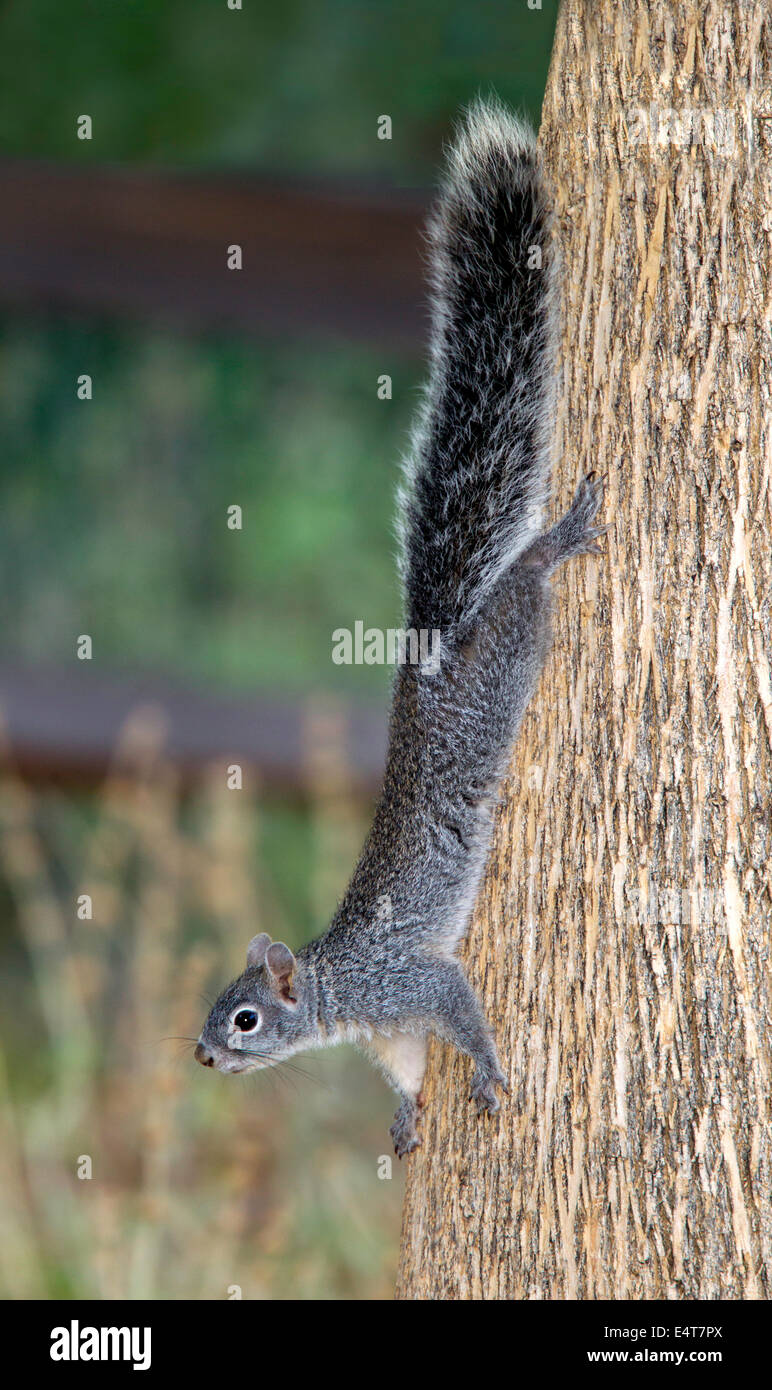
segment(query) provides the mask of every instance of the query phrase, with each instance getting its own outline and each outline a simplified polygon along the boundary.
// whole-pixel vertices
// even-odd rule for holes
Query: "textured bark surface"
[[[498,1117],[478,1121],[468,1101],[469,1064],[447,1049],[432,1045],[422,1148],[410,1161],[398,1295],[421,1298],[766,1298],[772,1293],[772,1140],[770,1116],[772,822],[771,279],[772,39],[768,1],[565,0],[558,24],[540,135],[554,189],[564,282],[557,500],[567,506],[575,481],[592,466],[606,475],[607,558],[582,560],[555,580],[555,647],[521,737],[465,959],[495,1029],[512,1089]]]

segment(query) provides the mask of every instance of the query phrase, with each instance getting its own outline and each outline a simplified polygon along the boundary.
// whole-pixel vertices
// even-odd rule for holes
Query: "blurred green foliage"
[[[164,671],[235,687],[362,689],[386,689],[383,668],[331,664],[331,631],[356,619],[385,628],[399,620],[400,607],[394,568],[393,497],[416,397],[417,364],[387,363],[394,375],[394,398],[380,402],[375,391],[385,354],[288,343],[187,339],[119,326],[11,320],[0,326],[0,608],[5,660],[72,662],[78,633],[90,633],[100,668]],[[76,379],[86,368],[93,377],[93,400],[77,399]],[[227,508],[235,502],[243,508],[243,530],[227,528]]]
[[[433,176],[440,141],[457,109],[479,90],[491,90],[538,121],[558,1],[542,0],[542,9],[531,9],[523,0],[390,0],[284,0],[279,7],[266,0],[243,0],[243,10],[229,10],[225,0],[68,0],[6,0],[0,15],[0,149],[28,157],[254,167],[322,173],[359,171],[419,183]],[[376,140],[376,120],[380,114],[391,114],[395,128],[391,142]],[[93,118],[93,140],[75,138],[76,117],[85,112]]]

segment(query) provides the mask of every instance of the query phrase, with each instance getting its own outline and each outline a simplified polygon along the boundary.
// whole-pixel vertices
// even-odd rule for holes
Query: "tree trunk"
[[[772,917],[771,434],[772,36],[768,0],[563,0],[545,101],[541,141],[554,193],[564,275],[556,498],[566,507],[577,479],[592,467],[606,476],[606,516],[613,524],[604,559],[583,559],[555,578],[555,645],[521,737],[465,959],[495,1030],[512,1091],[497,1117],[478,1120],[468,1100],[469,1064],[448,1049],[431,1048],[422,1148],[409,1161],[398,1294],[407,1298],[700,1299],[769,1298],[772,1284],[772,1128],[770,1124],[770,925]]]

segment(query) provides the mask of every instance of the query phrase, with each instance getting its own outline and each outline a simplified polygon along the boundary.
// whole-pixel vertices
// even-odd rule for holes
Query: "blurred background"
[[[393,1097],[365,1061],[350,1049],[309,1057],[275,1074],[229,1079],[194,1066],[191,1049],[211,999],[241,967],[248,938],[262,929],[296,947],[323,927],[345,885],[368,822],[382,764],[390,672],[382,666],[333,666],[330,635],[338,627],[397,625],[400,605],[394,570],[393,496],[423,373],[426,332],[421,225],[445,141],[461,105],[490,90],[538,123],[557,1],[287,0],[282,4],[229,0],[69,0],[6,0],[0,11],[0,1001],[0,1278],[5,1298],[232,1298],[390,1298],[396,1265],[402,1183],[399,1163],[383,1178]],[[228,766],[242,765],[243,789],[228,790]],[[227,267],[231,245],[242,247],[242,270]],[[241,530],[227,526],[231,506],[242,507]],[[78,659],[81,637],[92,638],[91,660]]]

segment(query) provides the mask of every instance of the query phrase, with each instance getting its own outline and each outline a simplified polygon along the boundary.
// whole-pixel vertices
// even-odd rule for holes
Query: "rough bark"
[[[768,0],[565,0],[558,24],[540,135],[554,191],[564,278],[556,499],[566,505],[576,480],[592,466],[606,475],[607,557],[584,560],[555,579],[555,647],[520,739],[465,960],[494,1025],[512,1090],[498,1117],[479,1121],[468,1102],[468,1062],[435,1044],[428,1075],[423,1148],[410,1159],[398,1295],[410,1298],[765,1298],[772,1292],[772,1132],[770,1122],[770,961],[772,813],[771,436],[772,38]]]

